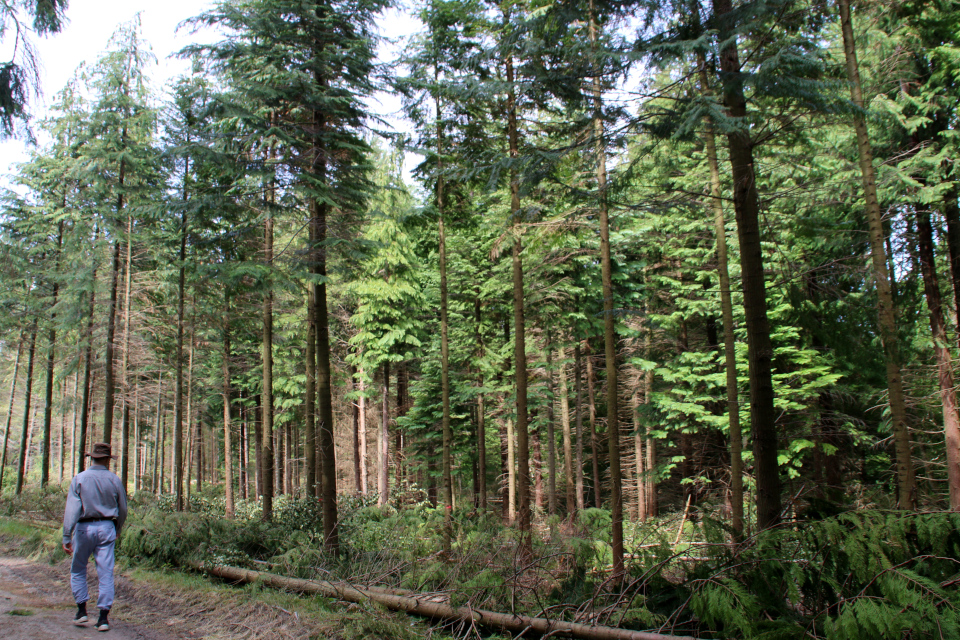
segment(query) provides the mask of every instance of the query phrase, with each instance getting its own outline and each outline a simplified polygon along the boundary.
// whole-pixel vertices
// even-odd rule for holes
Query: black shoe
[[[101,608],[99,615],[98,621],[94,626],[97,630],[101,632],[107,632],[110,628],[108,621],[108,616],[109,610],[102,610]]]
[[[77,613],[73,622],[76,625],[82,625],[88,621],[88,617],[86,611],[86,602],[78,603],[77,607],[78,607]]]

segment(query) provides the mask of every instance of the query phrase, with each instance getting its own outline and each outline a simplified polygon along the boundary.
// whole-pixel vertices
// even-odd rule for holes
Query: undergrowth
[[[960,638],[960,514],[853,511],[822,520],[789,523],[733,544],[730,530],[707,514],[683,523],[680,544],[675,544],[679,518],[655,520],[627,527],[628,576],[617,589],[609,582],[609,512],[588,508],[572,523],[541,516],[532,539],[532,554],[523,557],[518,532],[492,516],[465,509],[454,511],[454,539],[450,552],[443,551],[441,534],[442,512],[426,502],[378,508],[373,500],[344,497],[339,505],[341,553],[324,553],[320,503],[313,499],[277,498],[273,523],[263,523],[256,503],[239,503],[235,519],[224,518],[222,499],[193,495],[190,512],[174,513],[170,501],[142,495],[132,501],[132,515],[122,540],[121,553],[137,566],[182,567],[199,560],[258,569],[306,579],[327,579],[432,593],[450,604],[707,638],[820,639],[838,640],[932,638]],[[387,638],[403,638],[388,619],[356,633]]]

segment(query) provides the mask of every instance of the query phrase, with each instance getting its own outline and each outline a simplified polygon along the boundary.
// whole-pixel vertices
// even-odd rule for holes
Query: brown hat
[[[94,443],[92,452],[85,455],[95,459],[100,458],[107,458],[116,459],[116,457],[111,454],[111,445],[108,443]]]

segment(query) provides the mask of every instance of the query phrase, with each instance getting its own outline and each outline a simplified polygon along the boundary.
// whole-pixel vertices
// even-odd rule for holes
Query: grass
[[[132,600],[149,609],[161,612],[153,623],[158,626],[169,625],[179,619],[189,620],[210,640],[304,637],[328,640],[364,640],[371,638],[390,640],[444,639],[451,637],[434,629],[425,621],[411,618],[405,614],[386,611],[376,606],[348,605],[322,597],[306,597],[265,588],[260,584],[234,586],[168,567],[152,568],[138,566],[128,557],[118,555],[117,570],[128,574],[133,582]],[[40,521],[25,521],[0,515],[0,539],[4,552],[38,561],[59,562],[66,557],[61,547],[61,530],[54,525]],[[35,615],[29,609],[15,609],[7,613],[16,616]]]

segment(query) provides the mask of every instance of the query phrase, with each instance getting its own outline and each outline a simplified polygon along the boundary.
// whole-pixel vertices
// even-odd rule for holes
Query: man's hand
[[[62,545],[63,549],[67,555],[71,555],[72,557],[73,551],[73,546],[72,542],[69,542]]]

